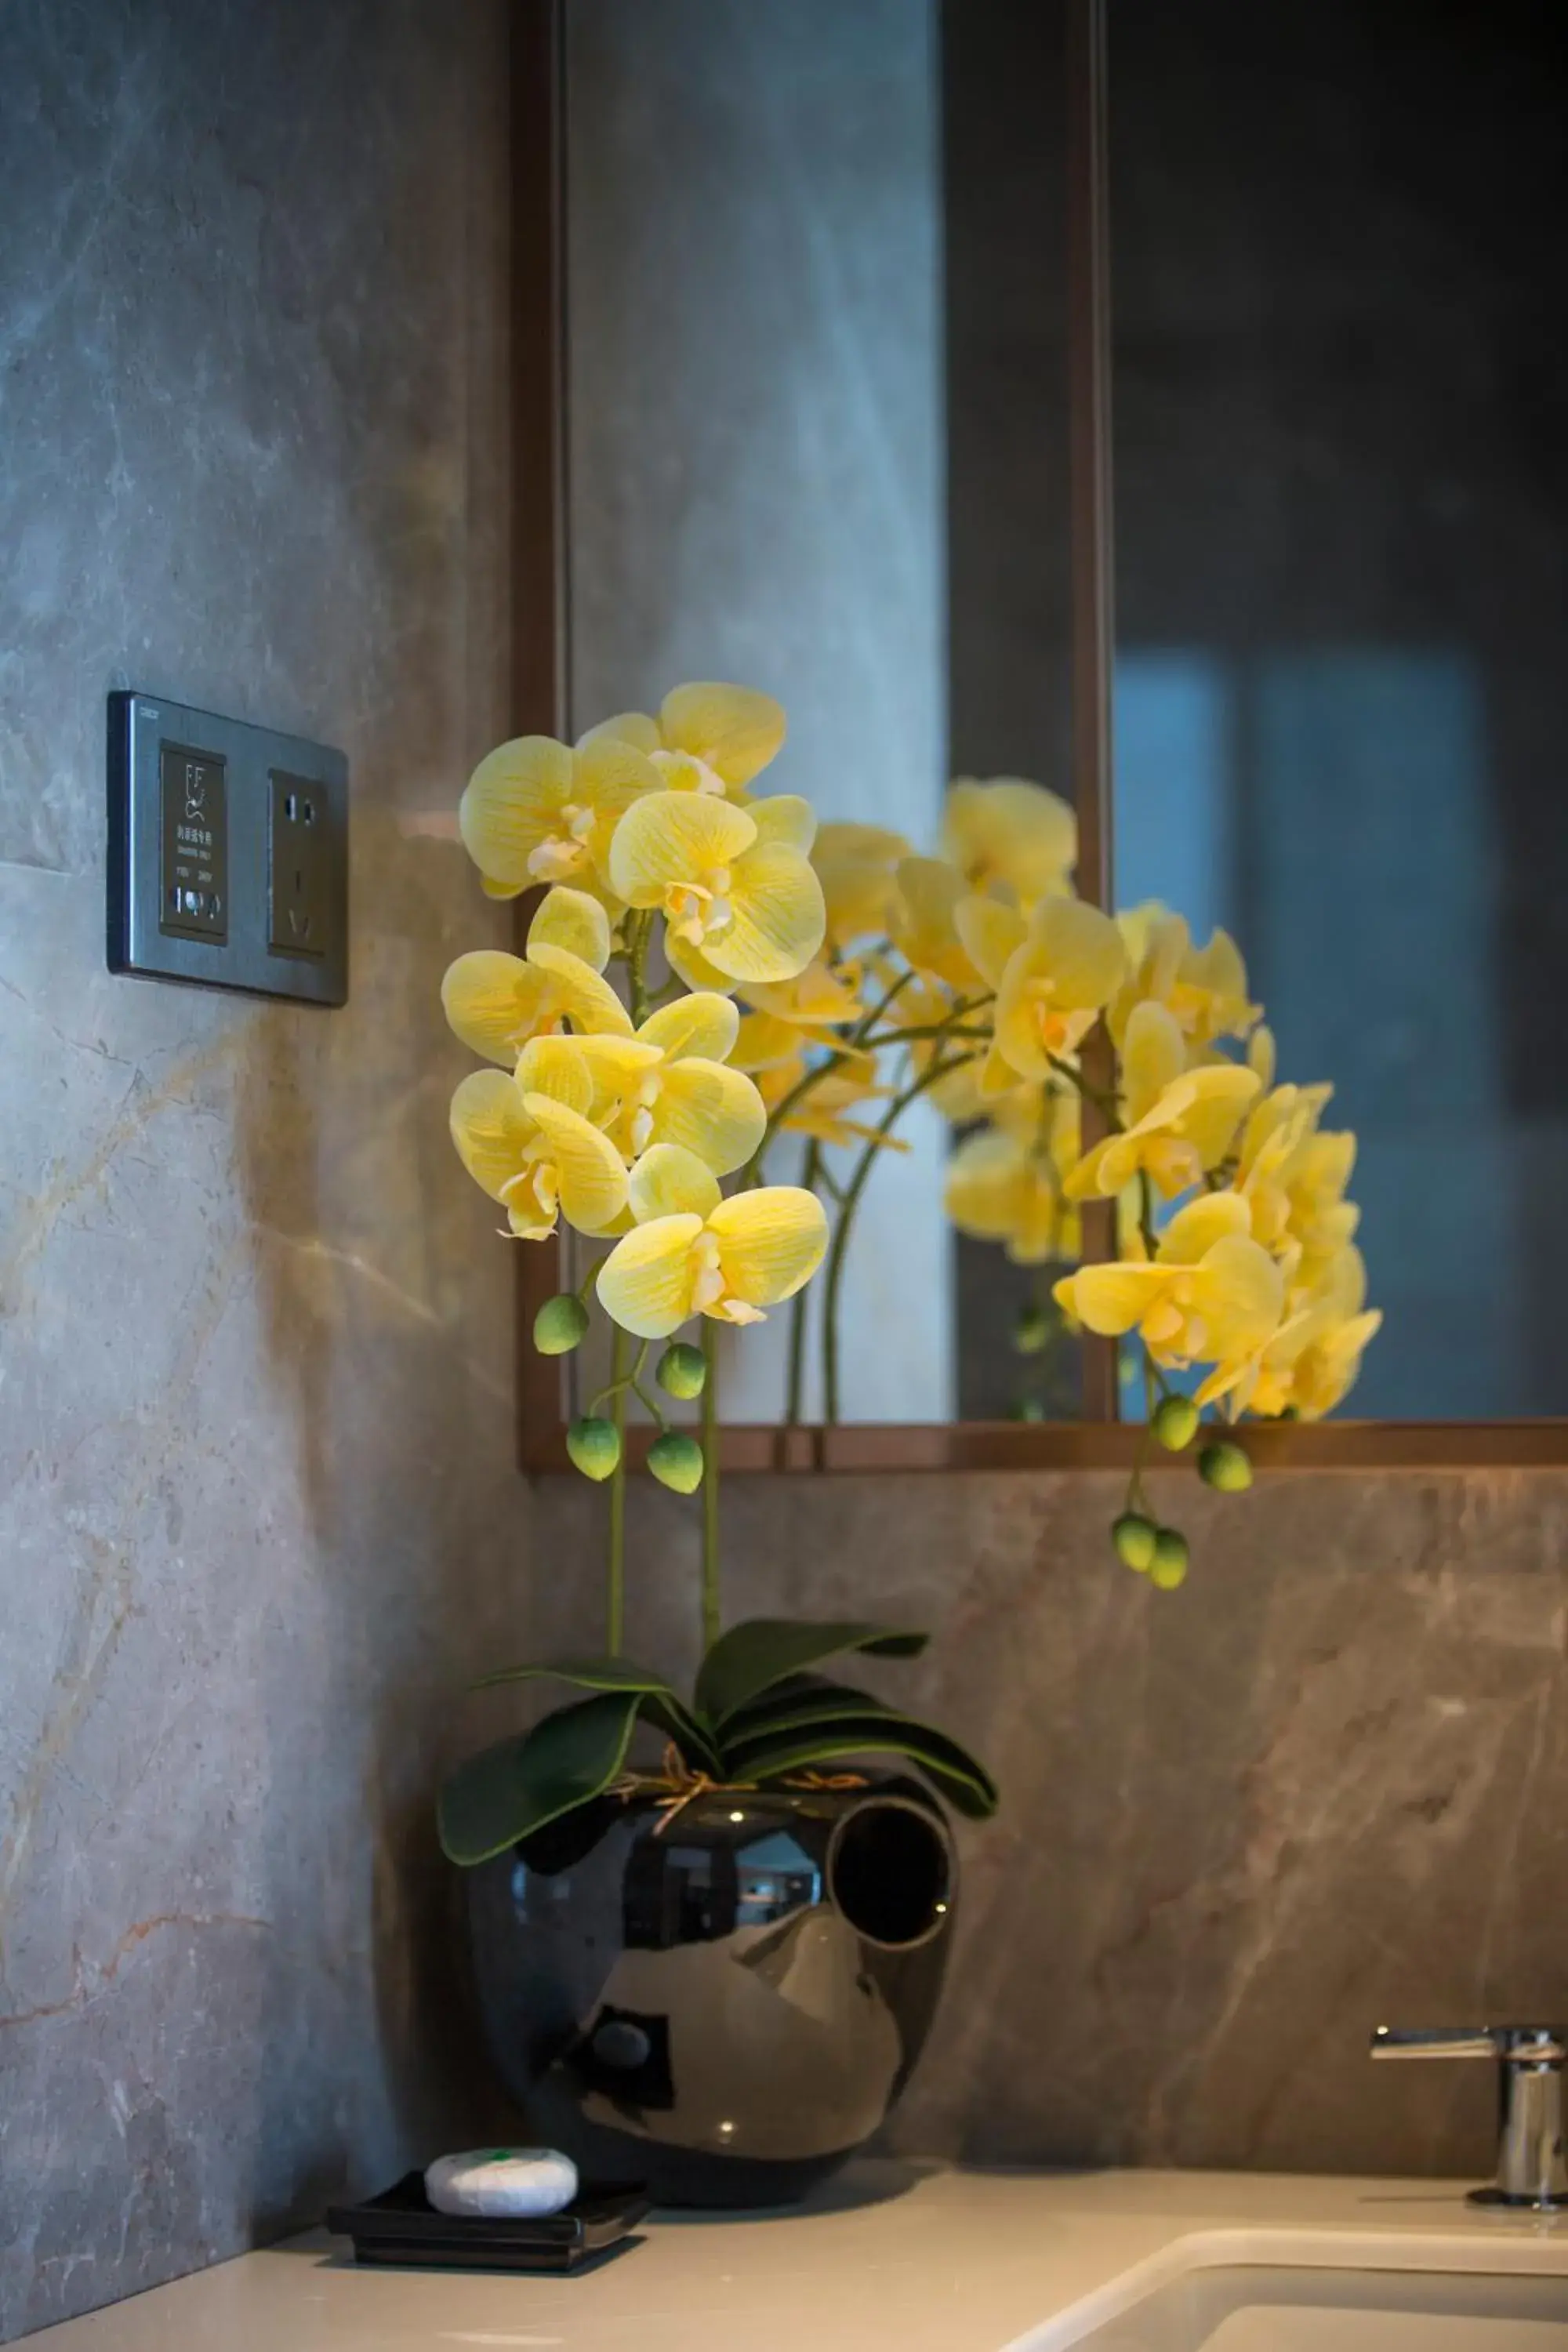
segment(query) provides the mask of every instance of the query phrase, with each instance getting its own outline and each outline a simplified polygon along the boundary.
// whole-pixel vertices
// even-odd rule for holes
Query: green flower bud
[[[654,1476],[668,1488],[683,1495],[689,1495],[700,1485],[704,1473],[704,1455],[700,1443],[683,1432],[669,1430],[661,1434],[649,1448],[647,1465]]]
[[[1013,1342],[1016,1351],[1024,1356],[1037,1355],[1044,1350],[1051,1336],[1051,1320],[1039,1305],[1028,1305],[1021,1310],[1015,1328]]]
[[[1253,1466],[1249,1456],[1240,1445],[1230,1440],[1205,1444],[1198,1455],[1197,1465],[1200,1475],[1209,1486],[1222,1492],[1237,1493],[1246,1491],[1253,1482]]]
[[[589,1478],[601,1482],[616,1472],[620,1457],[620,1438],[613,1423],[599,1416],[583,1416],[570,1424],[565,1436],[568,1454],[574,1466]]]
[[[1185,1538],[1177,1529],[1163,1527],[1156,1531],[1153,1557],[1150,1570],[1151,1580],[1154,1586],[1163,1591],[1174,1591],[1185,1580],[1189,1565],[1189,1548]]]
[[[1024,1398],[1016,1401],[1009,1407],[1009,1418],[1016,1422],[1027,1423],[1042,1423],[1047,1417],[1044,1404],[1038,1398]]]
[[[537,1311],[532,1328],[533,1343],[537,1351],[545,1356],[560,1356],[576,1349],[589,1329],[589,1314],[580,1298],[574,1293],[563,1292],[546,1300]]]
[[[656,1379],[667,1393],[682,1400],[695,1399],[701,1394],[706,1384],[707,1366],[701,1349],[689,1343],[674,1342],[664,1349],[656,1369]]]
[[[1152,1433],[1161,1445],[1173,1452],[1179,1452],[1187,1445],[1200,1426],[1201,1415],[1190,1398],[1181,1395],[1173,1395],[1165,1397],[1156,1409],[1151,1423]]]
[[[1126,1566],[1141,1573],[1148,1571],[1155,1556],[1158,1530],[1154,1523],[1139,1512],[1128,1511],[1114,1520],[1111,1529],[1112,1542],[1118,1556]]]

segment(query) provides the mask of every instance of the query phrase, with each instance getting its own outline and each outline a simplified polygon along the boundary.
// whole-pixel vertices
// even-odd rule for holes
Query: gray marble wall
[[[449,2132],[468,2053],[453,2046],[429,1793],[461,1684],[519,1602],[527,1494],[512,1473],[509,1298],[492,1216],[449,1155],[443,1101],[465,1058],[446,1041],[436,992],[446,957],[496,932],[457,845],[422,831],[505,721],[502,9],[426,0],[14,2],[0,14],[0,2336],[14,2335],[232,2252],[352,2184],[373,2189]],[[353,961],[348,1009],[327,1014],[108,976],[103,964],[104,694],[128,682],[344,745],[353,766]]]
[[[510,1471],[510,1303],[490,1213],[448,1160],[442,1099],[458,1068],[432,1009],[444,959],[486,929],[459,854],[429,824],[502,719],[500,9],[408,0],[258,6],[15,1],[0,21],[0,2335],[13,2335],[223,2254],[389,2172],[484,2113],[454,2001],[427,1801],[441,1747],[488,1727],[450,1696],[479,1658],[589,1633],[603,1498],[563,1479],[529,1497]],[[1103,1558],[1104,1480],[734,1481],[724,1500],[731,1610],[875,1611],[931,1622],[940,1643],[904,1686],[989,1754],[1007,1793],[998,1822],[968,1834],[964,1937],[938,2039],[893,2129],[899,2146],[982,2159],[1123,2159],[1482,2169],[1490,2094],[1481,2071],[1369,2073],[1361,2041],[1375,2017],[1562,2007],[1568,1778],[1563,1712],[1568,1475],[1281,1479],[1239,1503],[1185,1497],[1199,1560],[1187,1591],[1164,1601]],[[344,743],[354,770],[354,953],[351,1005],[329,1016],[109,978],[102,966],[101,697],[130,681]],[[633,1645],[675,1668],[689,1660],[695,1544],[689,1507],[651,1489],[634,1499]]]
[[[1568,1473],[1279,1476],[1243,1497],[1210,1496],[1190,1474],[1165,1473],[1152,1486],[1193,1537],[1194,1570],[1180,1594],[1160,1595],[1108,1555],[1118,1482],[1097,1475],[731,1480],[723,1499],[729,1612],[871,1616],[931,1627],[937,1640],[919,1666],[882,1669],[881,1686],[973,1743],[1000,1777],[1005,1803],[994,1823],[959,1832],[965,1870],[961,1937],[937,2033],[889,2133],[900,2150],[984,2163],[1143,2163],[1486,2176],[1495,2155],[1495,2084],[1487,2067],[1371,2068],[1364,2047],[1375,2022],[1557,2017],[1568,1986]],[[652,1488],[633,1498],[629,1650],[683,1671],[692,1658],[698,1549],[691,1508]],[[540,1490],[539,1556],[574,1558],[597,1540],[598,1501],[558,1481]],[[592,1621],[561,1603],[560,1638],[584,1639]]]

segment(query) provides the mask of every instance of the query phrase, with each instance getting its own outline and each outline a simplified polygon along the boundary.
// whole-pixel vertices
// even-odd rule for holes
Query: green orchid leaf
[[[845,1717],[901,1712],[870,1693],[819,1675],[803,1675],[791,1677],[758,1697],[726,1719],[721,1744],[726,1756],[736,1745],[779,1729],[793,1729]]]
[[[721,1731],[729,1719],[762,1693],[802,1674],[824,1659],[853,1651],[879,1656],[915,1657],[925,1648],[929,1636],[921,1632],[863,1622],[814,1623],[778,1620],[752,1620],[738,1625],[718,1638],[701,1663],[695,1688],[696,1711],[707,1722]]]
[[[498,1743],[458,1767],[443,1788],[438,1805],[439,1841],[449,1860],[469,1867],[505,1851],[551,1822],[603,1794],[621,1769],[637,1714],[639,1695],[634,1691],[599,1693],[549,1715],[526,1734]]]
[[[593,1691],[637,1693],[640,1716],[667,1739],[673,1739],[690,1764],[713,1773],[719,1767],[714,1744],[670,1685],[656,1673],[617,1656],[527,1663],[483,1676],[473,1687],[483,1688],[535,1679],[553,1679]]]
[[[934,1728],[889,1710],[820,1721],[797,1729],[759,1734],[754,1739],[726,1747],[726,1768],[750,1780],[763,1781],[802,1770],[882,1754],[901,1756],[914,1763],[957,1811],[973,1819],[988,1819],[996,1810],[1000,1796],[988,1772],[963,1748]]]
[[[721,1753],[712,1738],[673,1693],[641,1693],[638,1701],[638,1717],[677,1747],[688,1766],[720,1779],[722,1775]]]
[[[557,1679],[589,1690],[605,1692],[654,1692],[671,1696],[676,1696],[662,1675],[620,1657],[605,1656],[555,1661],[528,1662],[481,1676],[472,1687],[484,1688],[531,1679]]]

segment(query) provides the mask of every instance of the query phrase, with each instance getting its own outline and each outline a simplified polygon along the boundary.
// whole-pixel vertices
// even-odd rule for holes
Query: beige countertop
[[[1077,2331],[1049,2325],[1086,2304],[1104,2316],[1130,2293],[1194,2263],[1282,2262],[1568,2275],[1568,2222],[1467,2209],[1460,2184],[1144,2171],[1076,2175],[963,2170],[862,2162],[792,2213],[731,2218],[663,2216],[644,2224],[639,2242],[585,2275],[568,2277],[357,2270],[342,2242],[320,2231],[222,2264],[47,2332],[52,2352],[435,2352],[481,2347],[491,2352],[1048,2352]]]

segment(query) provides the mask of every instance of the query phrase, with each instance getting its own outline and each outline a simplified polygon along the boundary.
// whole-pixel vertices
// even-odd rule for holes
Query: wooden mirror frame
[[[511,129],[512,698],[514,732],[567,733],[570,618],[566,555],[565,0],[511,0]],[[1111,683],[1114,646],[1105,0],[1067,0],[1068,347],[1071,498],[1071,782],[1080,835],[1079,879],[1086,898],[1110,904]],[[729,1425],[721,1433],[724,1470],[890,1472],[1127,1467],[1141,1433],[1118,1420],[1115,1343],[1088,1339],[1084,1350],[1084,1419],[1064,1423]],[[1247,1423],[1247,1446],[1260,1467],[1304,1470],[1568,1465],[1568,1417],[1498,1422],[1329,1420],[1309,1423]],[[557,1240],[518,1250],[518,1385],[520,1463],[528,1473],[565,1470],[563,1361],[538,1356],[530,1339],[536,1308],[561,1286]],[[1110,1255],[1110,1210],[1086,1214],[1086,1257]],[[628,1431],[630,1458],[639,1467],[653,1432]]]

